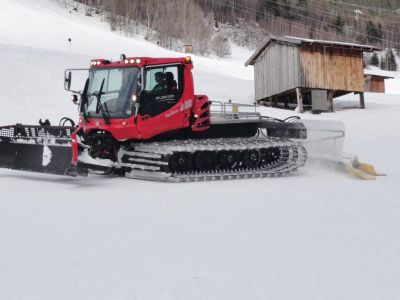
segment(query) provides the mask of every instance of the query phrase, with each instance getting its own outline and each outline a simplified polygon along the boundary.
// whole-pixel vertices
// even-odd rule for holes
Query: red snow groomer
[[[162,181],[192,181],[281,176],[292,172],[306,163],[307,152],[303,144],[307,141],[308,127],[315,132],[324,132],[331,144],[322,153],[341,153],[344,131],[342,124],[335,122],[325,131],[295,117],[284,120],[264,117],[255,110],[255,106],[211,101],[204,95],[195,95],[192,73],[192,61],[190,57],[172,58],[127,57],[121,54],[121,61],[111,61],[104,59],[92,59],[83,91],[71,91],[72,73],[83,69],[70,69],[65,71],[65,89],[72,92],[72,101],[79,106],[79,120],[77,126],[70,118],[63,118],[58,126],[51,126],[48,121],[36,126],[16,125],[0,127],[0,167],[18,170],[75,176],[85,176],[91,172]]]

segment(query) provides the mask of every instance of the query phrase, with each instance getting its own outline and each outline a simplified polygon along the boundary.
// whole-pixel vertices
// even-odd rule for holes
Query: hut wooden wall
[[[369,92],[384,93],[385,93],[385,84],[384,79],[383,77],[373,76],[372,75],[369,87]]]
[[[362,51],[358,50],[329,47],[322,45],[315,44],[313,45],[301,45],[300,56],[301,65],[300,69],[301,75],[301,86],[310,88],[360,92],[364,92],[364,83],[363,64]]]
[[[296,45],[276,43],[271,43],[257,59],[254,65],[255,83],[255,95],[257,101],[295,88],[300,86],[300,58],[299,49]]]

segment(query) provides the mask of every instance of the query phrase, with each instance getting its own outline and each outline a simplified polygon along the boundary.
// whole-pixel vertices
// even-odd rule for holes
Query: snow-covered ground
[[[400,167],[398,153],[400,146],[400,94],[366,94],[366,110],[339,108],[357,104],[355,96],[348,96],[336,101],[337,113],[317,115],[305,114],[306,118],[343,120],[347,128],[345,151],[358,154],[361,160],[372,162],[389,176],[373,181],[361,181],[344,174],[317,166],[307,166],[292,176],[284,178],[179,184],[169,184],[96,176],[79,179],[0,170],[0,291],[2,299],[282,299],[397,299],[400,294],[400,206],[399,197]],[[39,0],[0,0],[0,56],[2,63],[0,70],[0,124],[37,122],[40,117],[56,121],[62,116],[76,116],[76,111],[63,87],[63,68],[86,66],[92,57],[117,58],[121,52],[134,55],[167,56],[180,54],[159,48],[139,37],[129,38],[110,32],[104,23],[64,10],[63,1]],[[253,98],[252,69],[242,66],[251,52],[234,46],[232,58],[216,60],[194,56],[196,91],[217,99],[234,99],[249,101]],[[293,112],[264,108],[263,113],[276,116],[290,116]],[[390,81],[389,91],[399,91],[399,78]],[[73,42],[70,54],[67,41],[70,36]]]

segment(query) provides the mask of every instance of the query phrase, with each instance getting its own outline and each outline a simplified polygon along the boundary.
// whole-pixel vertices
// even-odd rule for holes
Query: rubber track
[[[121,149],[119,155],[119,167],[124,167],[130,171],[126,172],[126,177],[159,181],[176,182],[205,181],[268,177],[277,177],[287,175],[295,171],[306,163],[307,155],[305,148],[302,145],[285,140],[270,138],[234,138],[228,139],[224,139],[190,140],[153,143],[144,143],[136,145],[133,150],[127,150]],[[230,170],[214,170],[199,172],[171,173],[164,171],[168,165],[168,160],[171,155],[178,152],[188,152],[193,153],[197,151],[219,151],[260,149],[279,148],[281,155],[280,159],[272,164],[261,167],[250,169],[245,168]]]

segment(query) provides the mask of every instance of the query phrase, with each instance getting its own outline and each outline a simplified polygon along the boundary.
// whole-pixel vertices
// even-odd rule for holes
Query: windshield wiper
[[[101,97],[103,93],[103,89],[105,80],[105,78],[103,78],[100,89],[97,95],[96,113],[98,114],[99,112],[100,111],[104,120],[107,125],[111,124],[111,123],[107,114],[101,101]]]

